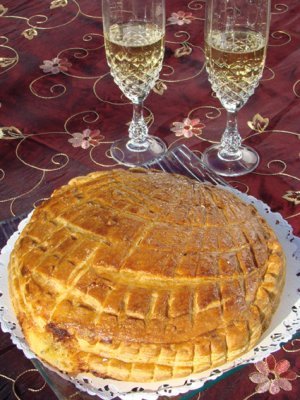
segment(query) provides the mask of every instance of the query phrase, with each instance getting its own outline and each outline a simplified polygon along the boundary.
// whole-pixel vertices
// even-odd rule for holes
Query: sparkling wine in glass
[[[243,175],[254,170],[259,162],[259,157],[256,151],[250,147],[242,145],[242,140],[237,127],[237,114],[252,94],[257,86],[262,75],[265,62],[267,41],[269,32],[270,10],[270,0],[206,0],[205,42],[206,68],[213,89],[227,113],[227,125],[219,144],[210,147],[203,153],[203,160],[209,167],[217,173],[224,176],[236,176]]]
[[[165,20],[165,7],[164,0],[102,0],[102,10],[106,56],[112,77],[123,93],[133,104],[133,117],[129,129],[129,136],[116,141],[112,145],[110,150],[113,158],[120,163],[129,166],[138,166],[161,158],[166,151],[166,146],[162,140],[148,134],[148,129],[143,116],[143,103],[159,76],[162,65],[164,54]]]

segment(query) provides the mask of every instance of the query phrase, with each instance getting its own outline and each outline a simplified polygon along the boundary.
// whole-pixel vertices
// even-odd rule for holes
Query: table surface
[[[105,59],[100,0],[53,0],[43,1],[3,0],[0,5],[0,77],[1,81],[0,138],[0,222],[26,213],[50,195],[53,190],[76,176],[93,171],[117,167],[109,154],[110,145],[116,139],[126,135],[133,108],[112,81]],[[239,125],[243,141],[256,149],[261,158],[258,168],[252,173],[242,177],[227,179],[233,186],[262,200],[270,206],[273,211],[280,212],[293,228],[296,236],[300,234],[300,49],[300,0],[272,0],[272,18],[266,66],[260,85],[239,114]],[[166,0],[167,16],[165,61],[159,80],[146,100],[144,111],[150,132],[161,137],[169,147],[184,143],[200,155],[211,144],[219,141],[225,125],[226,113],[212,92],[205,70],[203,48],[204,0]],[[250,380],[250,375],[259,369],[259,365],[245,366],[199,393],[190,393],[181,398],[212,400],[280,399],[300,399],[300,339],[291,341],[274,354],[279,373],[272,385],[260,386]],[[55,400],[55,396],[31,363],[11,342],[9,336],[0,332],[0,399]],[[173,123],[185,121],[185,125],[195,125],[193,131],[172,132]],[[85,395],[78,393],[72,386],[66,398],[85,399]],[[275,378],[264,371],[263,381]],[[275,394],[279,382],[281,386],[279,393]],[[274,360],[269,359],[269,368],[275,368],[271,364]],[[294,371],[297,375],[282,370]]]

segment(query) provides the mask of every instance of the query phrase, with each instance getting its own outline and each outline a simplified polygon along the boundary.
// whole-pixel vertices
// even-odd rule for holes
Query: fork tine
[[[212,177],[208,175],[203,167],[198,165],[198,166],[194,165],[194,164],[191,159],[191,151],[187,152],[182,149],[181,146],[179,146],[173,149],[173,154],[176,158],[190,175],[191,175],[199,181],[204,182],[209,182],[215,184],[219,183],[212,178]]]
[[[157,162],[157,163],[162,170],[166,172],[177,172],[175,167],[170,161],[167,154],[161,159]]]
[[[162,160],[158,161],[157,163],[161,170],[165,171],[163,172],[168,172],[162,162]]]
[[[229,184],[215,173],[208,168],[199,157],[192,152],[187,146],[182,144],[182,145],[177,146],[167,152],[162,158],[157,161],[143,165],[147,168],[158,168],[165,172],[179,173],[192,176],[192,177],[200,182],[209,182],[215,185],[220,184],[225,186],[229,186]]]
[[[203,174],[201,174],[202,176],[197,175],[189,168],[188,167],[187,163],[182,161],[175,152],[176,151],[172,151],[172,154],[173,156],[186,171],[197,180],[201,182],[204,182],[206,180]]]
[[[176,149],[172,150],[180,153],[186,157],[189,161],[189,163],[191,167],[196,169],[202,174],[210,181],[215,184],[220,184],[225,186],[229,186],[228,183],[213,171],[209,169],[205,163],[197,156],[186,146],[184,145],[180,145]]]
[[[192,157],[194,154],[184,145],[179,145],[173,149],[173,154],[184,163],[188,162],[190,166],[193,166],[192,161]],[[202,170],[204,169],[200,169],[198,170],[202,177],[205,178],[206,174],[205,175],[205,171]],[[182,156],[185,159],[183,160],[182,161]]]

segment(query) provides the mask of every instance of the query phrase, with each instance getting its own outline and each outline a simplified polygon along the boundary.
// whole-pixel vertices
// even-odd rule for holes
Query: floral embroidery
[[[180,26],[186,24],[190,24],[195,17],[193,16],[191,12],[187,12],[179,11],[178,12],[174,12],[170,15],[172,16],[168,18],[168,20],[170,23],[171,24],[176,24]]]
[[[8,8],[4,7],[1,3],[0,6],[0,16],[3,16],[8,10]]]
[[[268,391],[273,395],[279,393],[280,389],[287,391],[292,391],[292,384],[289,382],[298,378],[296,373],[290,369],[290,364],[288,360],[283,359],[277,362],[274,356],[270,355],[263,361],[257,362],[255,366],[258,372],[255,372],[249,375],[249,379],[253,382],[258,384],[255,389],[257,393],[264,393]]]
[[[24,30],[22,33],[22,34],[26,39],[31,40],[38,35],[38,34],[37,30],[33,28],[31,28]]]
[[[11,65],[15,62],[16,62],[16,57],[10,57],[12,58],[4,57],[0,57],[0,66],[1,68],[5,68]]]
[[[295,205],[299,205],[300,203],[300,191],[287,191],[285,195],[283,196],[282,197],[287,200],[294,203]]]
[[[247,123],[250,128],[255,131],[257,131],[260,133],[264,132],[266,129],[269,123],[269,118],[263,118],[260,114],[256,114],[253,118],[252,121],[248,121]]]
[[[17,139],[24,138],[24,136],[22,132],[17,128],[13,126],[8,126],[10,127],[0,127],[0,139]]]
[[[185,43],[183,43],[183,46],[179,48],[176,49],[174,54],[176,58],[178,58],[186,55],[190,55],[192,52],[192,48]]]
[[[74,136],[68,140],[72,145],[74,147],[80,147],[83,149],[87,149],[91,146],[95,146],[95,145],[99,144],[100,140],[101,140],[100,131],[98,130],[91,130],[88,128],[81,133],[82,132],[77,132],[71,135]]]
[[[161,95],[163,95],[164,91],[167,90],[167,85],[163,82],[160,80],[158,80],[155,84],[154,88],[153,86],[153,91],[158,94]]]
[[[200,119],[194,119],[186,118],[181,122],[173,122],[173,126],[171,129],[172,132],[175,132],[175,135],[179,137],[182,136],[187,137],[185,138],[190,138],[194,135],[199,135],[202,133],[202,129],[206,126],[204,124],[200,122]]]
[[[50,5],[50,9],[56,9],[54,8],[64,7],[68,5],[68,0],[53,0]]]
[[[65,58],[61,59],[56,57],[51,60],[45,60],[43,61],[43,65],[40,65],[40,67],[43,71],[44,73],[48,73],[57,74],[62,71],[68,71],[68,68],[71,67],[72,64]]]

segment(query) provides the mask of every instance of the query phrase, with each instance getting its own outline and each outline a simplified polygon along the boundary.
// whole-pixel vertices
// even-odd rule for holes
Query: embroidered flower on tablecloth
[[[277,362],[273,355],[269,355],[264,361],[257,362],[255,366],[258,372],[251,373],[248,378],[253,382],[258,384],[255,389],[257,393],[263,393],[268,392],[273,395],[279,393],[280,389],[287,391],[292,391],[292,385],[293,384],[289,383],[297,378],[297,374],[290,369],[290,364],[288,360],[284,359]]]
[[[176,49],[174,54],[176,58],[179,58],[186,55],[190,55],[192,52],[192,48],[188,45],[185,43],[182,44],[184,45]]]
[[[0,6],[0,16],[3,16],[8,10],[8,8],[4,7],[1,3]]]
[[[0,67],[3,68],[9,67],[11,65],[17,61],[17,58],[15,57],[0,57]]]
[[[50,9],[56,9],[54,8],[64,7],[68,5],[68,0],[53,0],[50,5]]]
[[[51,60],[44,60],[42,65],[40,65],[40,67],[43,71],[45,73],[59,74],[61,71],[68,71],[69,67],[71,67],[72,64],[65,58],[61,59],[57,57],[56,57]]]
[[[38,34],[37,30],[33,28],[31,28],[24,30],[22,33],[22,34],[26,39],[31,40],[38,35]]]
[[[300,203],[300,191],[287,191],[285,195],[281,196],[285,199],[289,201],[294,203],[295,205],[299,205]]]
[[[167,90],[167,85],[163,82],[161,80],[157,80],[153,88],[153,91],[158,94],[161,95],[163,95],[164,91]]]
[[[80,147],[83,149],[87,149],[91,146],[94,146],[100,143],[101,138],[100,134],[100,130],[92,130],[88,128],[81,133],[82,132],[77,132],[72,134],[72,138],[68,139],[68,142],[72,144],[73,147]]]
[[[180,26],[184,25],[185,24],[190,24],[195,17],[193,16],[191,12],[187,12],[179,11],[178,12],[174,12],[170,15],[172,16],[168,18],[168,20],[170,23],[171,24],[176,24]]]
[[[179,137],[182,136],[187,137],[185,138],[190,138],[194,135],[199,135],[202,133],[202,129],[206,126],[202,122],[201,124],[200,119],[196,118],[196,119],[185,118],[182,122],[173,122],[173,126],[170,130],[175,133],[175,135]]]
[[[24,136],[22,132],[17,128],[13,126],[3,126],[5,127],[0,127],[0,139],[4,139],[8,140],[13,139],[19,139],[24,138]],[[1,104],[0,106],[1,108]]]
[[[257,131],[260,133],[264,132],[266,129],[269,123],[269,118],[265,118],[260,115],[261,114],[257,114],[253,117],[252,121],[248,121],[247,123],[250,128],[255,131]]]

